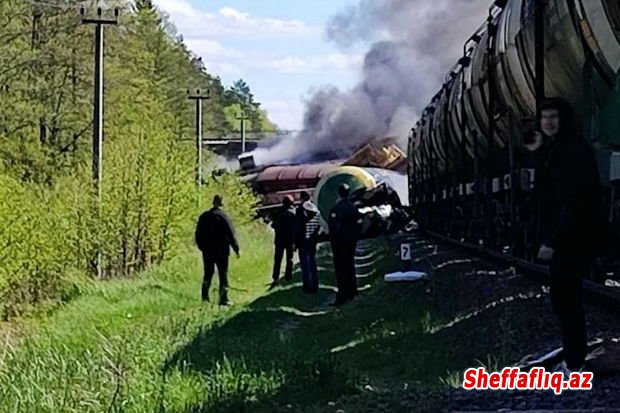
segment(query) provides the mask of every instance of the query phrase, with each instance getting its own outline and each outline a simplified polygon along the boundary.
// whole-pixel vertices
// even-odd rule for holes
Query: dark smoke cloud
[[[351,7],[330,19],[326,31],[328,38],[344,50],[360,43],[371,45],[364,59],[360,83],[351,90],[344,92],[334,87],[322,87],[307,101],[303,130],[295,139],[288,139],[267,152],[254,154],[258,164],[293,158],[300,154],[341,150],[354,147],[376,137],[396,136],[405,141],[409,130],[417,119],[421,111],[441,86],[446,74],[462,54],[463,42],[485,22],[491,0],[363,0],[356,6]]]

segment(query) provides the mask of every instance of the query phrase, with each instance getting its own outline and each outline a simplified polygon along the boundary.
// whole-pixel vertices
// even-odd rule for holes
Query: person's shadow
[[[384,383],[383,388],[390,389],[412,380],[434,385],[443,385],[445,378],[457,380],[453,373],[478,365],[478,360],[486,360],[487,351],[498,355],[504,347],[522,348],[518,338],[523,332],[506,325],[533,303],[516,300],[484,309],[470,317],[454,320],[455,314],[471,312],[471,295],[476,290],[473,285],[463,284],[463,275],[446,266],[444,270],[438,270],[431,284],[421,283],[390,284],[379,279],[388,271],[399,270],[395,245],[390,245],[380,264],[374,264],[364,280],[372,287],[363,292],[352,302],[338,308],[327,305],[333,293],[329,251],[319,254],[321,289],[317,295],[302,294],[298,271],[292,283],[278,288],[253,302],[233,317],[205,327],[167,359],[163,367],[163,373],[167,380],[198,380],[203,390],[198,400],[176,411],[180,413],[241,412],[335,411],[335,407],[327,407],[327,403],[343,396],[364,397],[364,412],[382,396],[363,389],[368,384]],[[535,319],[519,326],[522,330],[533,328]],[[493,290],[488,297],[480,297],[482,303],[495,299]],[[431,259],[441,262],[446,259],[434,254]],[[410,411],[396,405],[396,411]]]

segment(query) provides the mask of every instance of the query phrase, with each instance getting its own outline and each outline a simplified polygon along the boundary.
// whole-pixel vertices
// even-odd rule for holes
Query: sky
[[[313,88],[330,84],[346,90],[358,82],[364,51],[360,47],[344,50],[327,40],[325,26],[330,17],[358,2],[351,0],[153,0],[159,9],[167,14],[190,49],[203,59],[209,73],[219,76],[227,87],[240,78],[248,83],[255,98],[269,114],[270,119],[284,130],[299,130],[303,124],[304,100],[309,97]]]

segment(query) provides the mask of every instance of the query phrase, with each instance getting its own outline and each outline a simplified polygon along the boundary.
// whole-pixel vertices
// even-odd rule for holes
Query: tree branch
[[[63,147],[59,149],[58,154],[59,155],[63,154],[69,151],[70,147],[74,145],[81,136],[88,130],[92,127],[93,123],[94,122],[90,122],[86,127],[79,132],[75,134],[74,134],[72,139],[68,144]]]

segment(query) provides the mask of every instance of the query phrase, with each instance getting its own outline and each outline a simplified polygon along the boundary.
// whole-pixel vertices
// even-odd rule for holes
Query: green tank
[[[314,201],[318,208],[323,218],[327,218],[331,210],[338,201],[338,187],[344,183],[348,184],[352,193],[360,189],[369,189],[376,186],[376,180],[367,172],[361,168],[348,166],[344,166],[336,169],[325,175],[318,183],[314,193]]]
[[[338,188],[341,184],[345,183],[349,185],[351,195],[358,191],[366,191],[376,188],[383,183],[395,191],[399,199],[402,204],[408,204],[408,190],[407,175],[389,170],[374,168],[367,168],[348,166],[343,166],[337,168],[323,176],[317,185],[314,194],[314,201],[320,212],[324,226],[332,208],[338,203]]]

